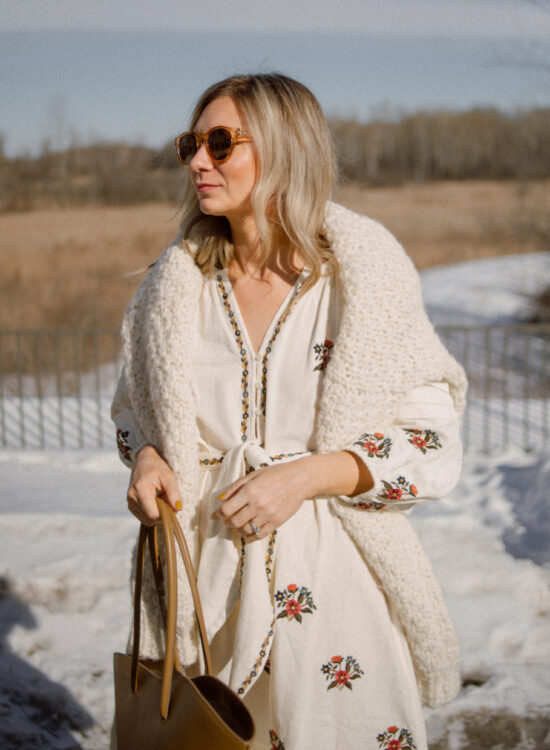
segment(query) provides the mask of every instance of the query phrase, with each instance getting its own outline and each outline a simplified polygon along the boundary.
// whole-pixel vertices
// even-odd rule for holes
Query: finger
[[[167,503],[171,507],[173,511],[178,511],[182,509],[182,504],[181,497],[175,476],[170,474],[162,479],[162,490],[158,493]]]
[[[215,520],[221,520],[225,522],[240,510],[246,506],[246,498],[239,494],[235,494],[231,499],[224,500],[218,509],[212,513],[211,518]],[[251,514],[249,513],[244,519],[241,524],[242,526],[249,519]]]
[[[261,527],[259,536],[254,533],[246,533],[240,534],[244,539],[246,543],[249,543],[261,540],[268,536],[274,531],[275,527],[272,523],[266,523]]]
[[[128,508],[134,515],[147,525],[151,525],[157,521],[159,517],[159,513],[156,501],[156,489],[150,485],[139,482],[130,486],[127,495]]]
[[[222,501],[227,501],[234,497],[239,490],[243,487],[250,481],[256,477],[255,472],[251,472],[251,473],[245,476],[240,478],[228,486],[218,495],[218,499]]]

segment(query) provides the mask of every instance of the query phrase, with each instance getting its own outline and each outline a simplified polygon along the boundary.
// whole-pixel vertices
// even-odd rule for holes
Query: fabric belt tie
[[[246,693],[261,672],[269,654],[269,648],[264,647],[274,623],[274,609],[270,582],[271,576],[266,573],[266,552],[271,542],[269,537],[247,544],[221,521],[211,519],[210,515],[220,504],[218,496],[226,487],[247,474],[249,469],[255,470],[275,463],[258,441],[247,441],[228,450],[219,466],[216,484],[210,495],[207,526],[202,545],[197,577],[199,590],[202,600],[208,638],[210,642],[227,620],[240,598],[240,612],[233,649],[233,657],[229,684],[236,692],[246,682]],[[304,452],[297,455],[286,454],[282,461],[295,460],[309,454]]]

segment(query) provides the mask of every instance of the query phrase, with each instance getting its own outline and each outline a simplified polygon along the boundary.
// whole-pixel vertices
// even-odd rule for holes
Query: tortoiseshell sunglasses
[[[211,159],[218,164],[223,163],[228,160],[237,144],[253,141],[246,131],[223,126],[217,126],[204,133],[198,133],[194,131],[187,131],[175,138],[175,144],[179,161],[187,167],[203,143]]]

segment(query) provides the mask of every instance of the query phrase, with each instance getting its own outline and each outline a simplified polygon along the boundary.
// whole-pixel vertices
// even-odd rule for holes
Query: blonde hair
[[[297,253],[310,272],[302,291],[312,286],[321,276],[335,273],[337,262],[323,231],[326,204],[336,178],[336,161],[332,139],[325,117],[314,95],[302,84],[280,73],[233,76],[213,85],[205,91],[194,109],[190,126],[193,130],[201,114],[212,101],[223,96],[231,97],[243,115],[252,137],[258,160],[258,178],[250,196],[265,263],[275,249],[275,239],[285,241],[289,248]],[[210,273],[216,268],[226,268],[234,256],[229,223],[225,218],[202,214],[191,180],[187,176],[183,198],[181,227],[184,246],[192,254],[203,273]],[[193,250],[187,240],[198,239],[198,249]]]

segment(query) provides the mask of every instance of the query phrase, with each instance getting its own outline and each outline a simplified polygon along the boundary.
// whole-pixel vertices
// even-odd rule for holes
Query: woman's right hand
[[[132,471],[127,495],[128,509],[140,522],[147,526],[153,526],[159,519],[159,514],[156,499],[160,495],[174,511],[182,509],[181,498],[174,473],[152,445],[146,445],[138,453]]]

